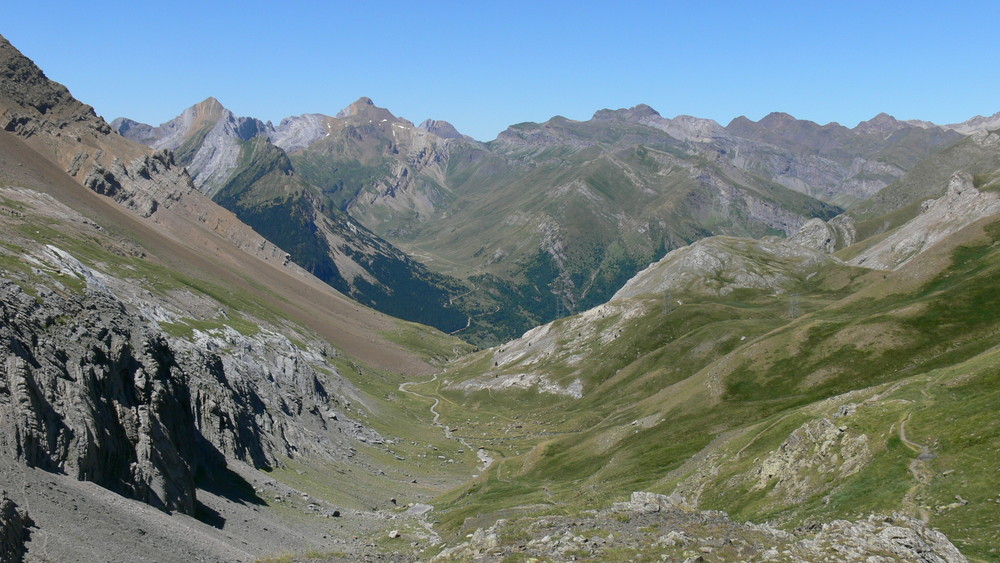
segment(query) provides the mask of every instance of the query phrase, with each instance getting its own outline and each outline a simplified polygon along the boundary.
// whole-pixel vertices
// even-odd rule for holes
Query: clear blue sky
[[[822,123],[835,121],[850,127],[883,111],[900,118],[948,123],[1000,112],[1000,2],[853,2],[800,0],[796,2],[632,2],[615,8],[607,2],[451,2],[430,0],[397,2],[212,2],[61,2],[0,0],[0,32],[52,77],[109,120],[120,115],[157,125],[211,95],[236,113],[274,121],[304,113],[333,114],[362,95],[417,124],[425,118],[444,119],[475,138],[489,141],[510,124],[559,116],[587,120],[597,109],[649,104],[667,117],[685,113],[726,123],[741,114],[756,120],[775,110]]]

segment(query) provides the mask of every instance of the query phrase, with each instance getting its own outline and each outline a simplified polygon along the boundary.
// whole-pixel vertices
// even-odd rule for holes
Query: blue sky
[[[444,119],[475,138],[488,141],[512,123],[545,120],[555,115],[584,120],[599,109],[648,104],[667,117],[685,113],[726,123],[741,114],[756,120],[775,110],[822,123],[835,121],[850,127],[883,111],[900,118],[948,123],[1000,112],[1000,35],[993,24],[1000,20],[1000,2],[633,2],[615,8],[606,2],[387,2],[119,2],[94,0],[90,3],[0,0],[0,32],[47,73],[109,120],[120,115],[157,125],[211,95],[236,113],[273,121],[304,113],[333,114],[362,95],[417,124],[425,118]]]

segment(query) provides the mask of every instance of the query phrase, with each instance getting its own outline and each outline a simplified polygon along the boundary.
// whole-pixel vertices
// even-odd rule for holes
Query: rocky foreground
[[[443,551],[431,561],[482,561],[519,560],[562,561],[585,560],[669,561],[868,562],[910,561],[932,563],[958,562],[967,560],[943,534],[928,527],[921,521],[898,514],[883,516],[873,515],[866,519],[852,522],[840,520],[787,532],[767,525],[735,522],[723,511],[696,511],[681,496],[634,492],[630,501],[616,504],[605,510],[591,511],[581,516],[552,516],[533,519],[501,520],[491,527],[478,529],[464,542]]]

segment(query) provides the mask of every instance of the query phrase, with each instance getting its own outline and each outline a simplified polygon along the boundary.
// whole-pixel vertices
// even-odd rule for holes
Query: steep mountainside
[[[604,301],[638,270],[671,249],[713,233],[756,236],[793,232],[812,216],[831,217],[840,210],[741,170],[715,155],[710,157],[665,132],[638,122],[631,111],[599,112],[593,120],[580,123],[557,117],[543,124],[521,124],[508,129],[486,147],[467,145],[451,148],[448,169],[456,200],[441,212],[442,219],[411,228],[415,234],[399,237],[400,244],[418,254],[436,258],[428,264],[451,268],[483,285],[510,284],[546,319],[565,311],[574,311]]]
[[[473,141],[445,122],[429,120],[418,127],[363,97],[333,117],[310,114],[285,119],[276,127],[232,115],[211,99],[188,110],[171,122],[157,128],[117,119],[119,132],[153,146],[173,146],[197,180],[222,175],[198,169],[209,162],[230,162],[226,198],[218,197],[219,183],[201,185],[250,224],[289,250],[295,259],[343,291],[383,310],[451,331],[467,325],[460,333],[477,343],[513,335],[531,325],[603,302],[634,273],[669,250],[711,234],[758,236],[777,233],[791,234],[812,217],[829,218],[841,210],[829,203],[852,204],[865,199],[901,176],[923,157],[961,138],[961,134],[935,126],[900,122],[883,114],[850,130],[835,124],[822,126],[775,113],[757,123],[740,117],[727,126],[687,116],[667,119],[648,106],[598,111],[590,121],[576,122],[557,117],[543,124],[526,123],[511,127],[490,144]],[[344,256],[367,256],[359,248],[385,246],[373,241],[338,249],[321,241],[326,217],[337,223],[348,223],[342,212],[402,248],[436,272],[468,280],[467,287],[447,278],[433,279],[400,255],[385,257],[394,272],[419,272],[400,285],[440,296],[434,314],[410,312],[383,289],[394,284],[377,264],[351,263]],[[268,157],[249,147],[242,133],[257,135],[254,147],[262,146],[264,136],[289,156],[278,177],[310,195],[264,205],[241,167],[259,170]],[[296,228],[272,232],[279,215]],[[241,142],[244,150],[237,166],[232,155]],[[374,287],[357,287],[353,280],[373,280]],[[333,272],[326,256],[333,255],[337,273]],[[336,229],[325,238],[342,236]]]
[[[962,137],[957,133],[932,126],[918,127],[881,115],[852,129],[797,120],[777,113],[757,123],[741,118],[725,129],[714,122],[683,116],[668,120],[647,106],[597,112],[592,120],[580,123],[557,117],[544,124],[519,124],[485,145],[451,136],[424,136],[409,123],[363,99],[326,123],[326,134],[290,155],[302,175],[332,194],[335,203],[436,270],[471,279],[478,287],[509,296],[506,309],[519,309],[531,318],[542,320],[603,301],[634,273],[669,249],[711,234],[760,235],[781,232],[789,235],[811,217],[830,217],[839,210],[811,198],[846,203],[864,199],[899,177],[924,156]]]
[[[450,332],[465,327],[469,320],[466,312],[451,306],[451,297],[468,292],[468,288],[459,281],[432,272],[371,232],[328,201],[321,192],[298,175],[281,146],[292,147],[298,142],[315,140],[314,126],[324,127],[322,119],[316,120],[311,116],[285,120],[276,128],[252,118],[237,117],[212,97],[184,111],[172,121],[155,127],[120,118],[113,122],[112,127],[124,136],[155,148],[173,150],[176,159],[190,171],[194,184],[203,192],[274,243],[287,250],[294,261],[339,291],[383,312],[402,318],[431,325]]]
[[[479,439],[499,461],[487,475],[448,496],[445,527],[472,538],[455,551],[558,553],[559,545],[588,550],[597,526],[584,515],[561,520],[543,507],[581,502],[600,505],[637,489],[661,494],[632,500],[670,520],[700,510],[725,510],[735,519],[765,520],[797,533],[834,530],[831,519],[857,519],[873,512],[896,515],[868,520],[898,524],[909,517],[940,529],[967,555],[993,561],[1000,555],[991,539],[1000,532],[990,471],[1000,445],[1000,418],[995,411],[1000,306],[991,287],[1000,267],[1000,215],[994,213],[922,247],[897,271],[866,271],[786,241],[715,237],[675,251],[634,278],[610,303],[532,330],[519,339],[453,362],[436,388],[417,387],[442,398],[442,420]],[[678,555],[694,546],[728,560],[763,560],[774,539],[729,550],[728,544],[666,533],[683,523],[659,527],[656,520],[640,522],[654,530],[635,554]],[[964,557],[928,549],[926,555],[894,555],[901,560],[947,561]],[[842,521],[851,537],[889,537],[866,530],[865,524]],[[518,549],[519,538],[546,530],[561,541],[535,541]],[[821,560],[821,555],[788,550],[790,560]],[[864,560],[842,545],[836,560]],[[918,545],[899,529],[897,545]],[[645,512],[635,504],[623,522]],[[934,205],[965,199],[959,193]]]
[[[434,472],[434,485],[411,486],[411,481],[430,477],[418,464],[403,469],[385,460],[450,447],[441,434],[415,425],[412,410],[390,394],[404,378],[432,371],[431,364],[469,347],[434,330],[386,317],[350,301],[291,262],[285,254],[194,189],[187,174],[162,153],[153,153],[116,135],[3,40],[0,67],[31,80],[32,89],[5,84],[0,103],[15,126],[0,133],[0,356],[6,369],[0,375],[0,469],[7,492],[2,504],[3,554],[37,560],[134,560],[136,541],[151,560],[252,560],[291,546],[363,553],[371,550],[352,538],[361,530],[378,529],[390,496],[422,501],[464,472],[468,459]],[[303,476],[315,472],[354,476],[314,486]],[[331,531],[326,517],[351,516],[346,530]],[[53,97],[33,105],[23,102],[25,92],[48,92]],[[322,492],[315,499],[295,487]]]

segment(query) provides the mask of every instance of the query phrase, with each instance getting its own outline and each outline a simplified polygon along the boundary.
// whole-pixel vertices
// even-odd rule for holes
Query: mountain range
[[[274,124],[237,116],[210,98],[159,127],[119,118],[109,125],[0,37],[0,359],[0,556],[5,560],[436,560],[998,561],[995,468],[1000,447],[997,387],[1000,305],[993,287],[1000,267],[1000,144],[993,117],[944,126],[878,116],[851,129],[772,114],[757,122],[739,117],[726,126],[693,117],[664,118],[647,106],[597,111],[591,120],[516,124],[485,144],[438,120],[415,126],[364,97],[332,117],[309,113]]]
[[[725,128],[712,121],[683,116],[668,120],[648,106],[600,111],[584,123],[557,117],[543,124],[515,124],[488,144],[468,139],[445,122],[430,120],[418,127],[363,97],[333,117],[314,114],[285,118],[278,126],[234,115],[213,98],[193,106],[171,121],[156,127],[120,118],[111,123],[116,132],[155,148],[173,150],[179,162],[188,167],[198,188],[291,253],[293,259],[341,291],[390,314],[433,325],[479,344],[493,344],[542,322],[604,302],[627,279],[668,251],[709,235],[790,235],[812,217],[830,218],[899,179],[922,158],[963,137],[951,128],[901,122],[883,114],[850,130],[835,124],[823,126],[774,113],[757,122],[738,117]],[[411,306],[417,293],[426,296],[420,309]]]

